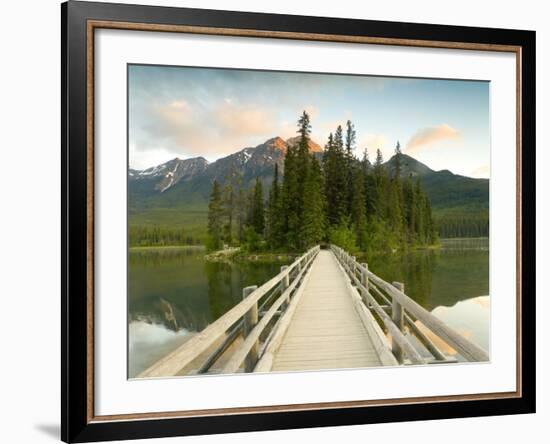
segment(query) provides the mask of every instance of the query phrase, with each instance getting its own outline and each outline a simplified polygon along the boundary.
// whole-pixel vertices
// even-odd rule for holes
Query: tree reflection
[[[368,260],[370,270],[388,282],[398,281],[405,283],[405,292],[426,309],[431,310],[439,306],[452,306],[460,301],[479,296],[488,294],[489,288],[489,254],[486,242],[481,244],[480,248],[475,248],[474,240],[466,240],[466,248],[461,248],[460,242],[456,241],[451,246],[437,250],[418,250],[401,253],[374,255]]]

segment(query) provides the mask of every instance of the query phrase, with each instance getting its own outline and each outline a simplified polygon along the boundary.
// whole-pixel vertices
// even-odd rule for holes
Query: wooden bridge
[[[315,246],[290,265],[281,267],[280,273],[262,285],[244,288],[242,301],[202,331],[191,337],[188,341],[141,373],[138,377],[161,377],[191,374],[284,371],[428,364],[446,364],[459,360],[479,362],[490,359],[486,352],[462,336],[407,296],[403,284],[396,282],[388,283],[370,271],[366,263],[360,263],[341,248],[334,246],[325,249]],[[445,344],[446,354],[437,344]]]

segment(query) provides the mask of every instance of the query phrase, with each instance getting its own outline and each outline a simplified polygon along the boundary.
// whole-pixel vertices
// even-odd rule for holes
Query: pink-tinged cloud
[[[310,105],[305,106],[304,109],[309,115],[311,120],[315,120],[318,117],[319,113],[319,109],[315,106],[310,104]]]
[[[488,164],[484,164],[475,169],[471,172],[471,176],[473,177],[482,178],[489,178],[490,174],[490,168]]]
[[[179,101],[174,101],[166,105],[158,105],[154,106],[154,110],[155,110],[159,118],[167,125],[176,127],[183,122],[188,121],[193,118],[193,113],[192,109],[188,103],[182,100],[177,100]]]
[[[143,130],[147,132],[150,140],[157,146],[161,146],[181,157],[198,156],[212,157],[232,153],[246,146],[261,143],[262,141],[277,134],[276,120],[272,113],[254,105],[237,103],[231,100],[222,100],[211,110],[206,110],[200,107],[193,108],[189,103],[183,100],[179,100],[164,104],[156,104],[152,106],[147,124],[143,126]],[[136,151],[143,151],[142,147],[136,144]]]
[[[273,131],[273,116],[267,111],[256,106],[250,105],[237,105],[232,102],[224,102],[213,113],[221,132],[225,137],[236,138],[247,136],[264,135]]]
[[[365,147],[368,151],[369,157],[372,162],[376,157],[376,153],[379,148],[384,158],[385,159],[389,159],[393,154],[393,148],[390,147],[386,136],[382,134],[367,134],[361,138],[357,144],[357,149],[356,155],[362,158]]]
[[[460,138],[460,133],[458,131],[447,124],[443,124],[434,127],[430,127],[421,129],[414,134],[408,142],[405,151],[408,154],[414,154],[429,148],[433,147],[434,144],[445,141],[452,140],[456,140]]]

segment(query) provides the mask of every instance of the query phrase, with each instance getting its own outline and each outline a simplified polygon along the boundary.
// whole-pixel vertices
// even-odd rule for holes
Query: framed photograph
[[[535,412],[535,32],[525,31],[69,1],[62,5],[62,440],[78,442],[526,413]]]

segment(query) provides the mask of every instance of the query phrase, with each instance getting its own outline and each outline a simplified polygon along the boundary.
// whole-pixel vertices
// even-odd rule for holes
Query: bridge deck
[[[311,274],[295,312],[291,323],[274,358],[272,371],[283,371],[381,366],[381,361],[356,309],[350,294],[350,290],[347,278],[339,266],[333,253],[328,250],[321,250],[312,265]]]

